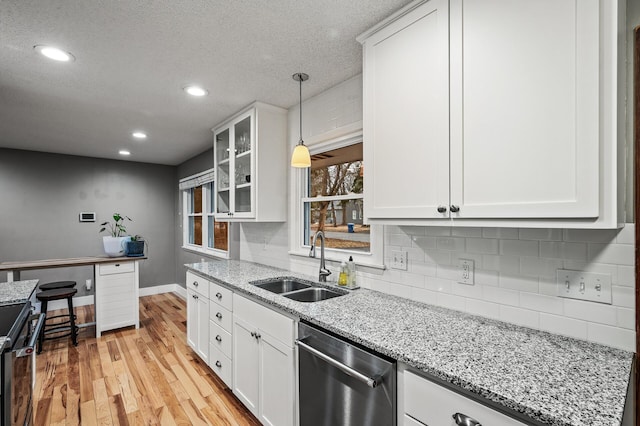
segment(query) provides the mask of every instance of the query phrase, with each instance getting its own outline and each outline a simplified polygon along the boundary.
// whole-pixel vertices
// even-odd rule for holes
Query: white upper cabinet
[[[365,215],[374,223],[469,226],[564,227],[617,227],[623,210],[617,196],[619,132],[618,123],[617,72],[619,48],[617,44],[618,3],[606,0],[432,0],[415,2],[358,38],[364,46],[364,113]]]
[[[213,209],[217,221],[252,221],[257,222],[286,221],[286,173],[287,169],[286,134],[286,110],[258,102],[235,115],[214,129],[215,196]]]

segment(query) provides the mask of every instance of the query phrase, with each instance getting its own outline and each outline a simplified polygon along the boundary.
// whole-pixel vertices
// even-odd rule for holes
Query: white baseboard
[[[140,288],[139,291],[139,296],[146,296],[165,293],[173,292],[186,301],[186,289],[178,284],[166,284],[156,286]],[[93,305],[94,301],[94,295],[77,296],[73,298],[73,303],[74,307]],[[56,300],[50,302],[47,307],[48,311],[63,309],[67,308],[67,300]],[[40,311],[40,303],[36,301],[35,305],[38,312]]]

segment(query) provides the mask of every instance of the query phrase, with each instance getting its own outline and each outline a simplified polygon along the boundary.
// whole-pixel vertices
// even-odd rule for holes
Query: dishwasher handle
[[[296,340],[296,344],[301,348],[307,351],[348,375],[357,379],[373,389],[381,383],[381,378],[378,376],[370,377],[331,357],[305,343],[301,340]]]

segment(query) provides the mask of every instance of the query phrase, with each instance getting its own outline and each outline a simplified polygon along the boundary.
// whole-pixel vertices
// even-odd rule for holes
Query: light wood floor
[[[42,353],[37,356],[36,387],[34,397],[35,425],[175,425],[258,425],[260,424],[186,344],[186,303],[173,293],[140,297],[140,329],[128,328],[105,333],[97,340],[93,326],[80,331],[78,347],[73,347],[68,337],[45,342]],[[92,307],[77,307],[76,314],[80,323],[93,319]]]

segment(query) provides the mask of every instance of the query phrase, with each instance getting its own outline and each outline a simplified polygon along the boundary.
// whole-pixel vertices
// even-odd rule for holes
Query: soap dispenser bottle
[[[338,281],[338,285],[342,286],[346,286],[349,282],[347,281],[349,280],[348,273],[348,268],[346,263],[345,262],[341,262],[341,267],[339,276]]]
[[[350,256],[347,264],[348,274],[348,286],[353,288],[357,287],[356,282],[356,267],[354,262],[352,256]]]

